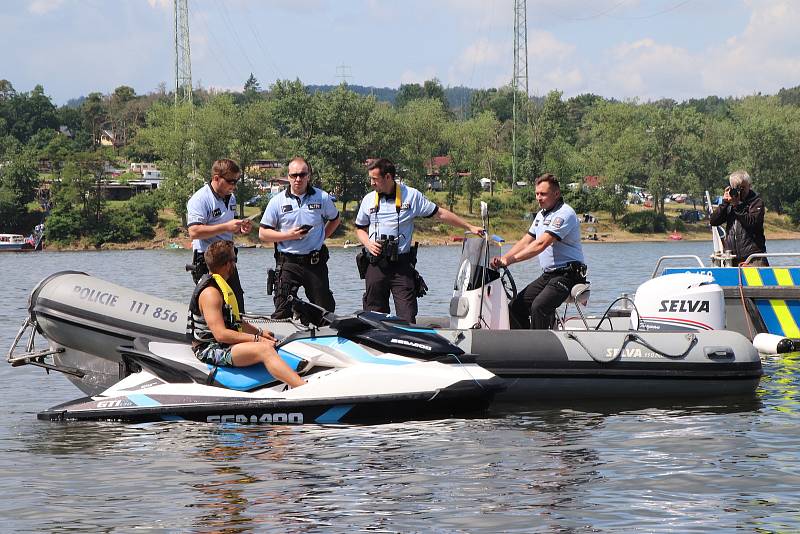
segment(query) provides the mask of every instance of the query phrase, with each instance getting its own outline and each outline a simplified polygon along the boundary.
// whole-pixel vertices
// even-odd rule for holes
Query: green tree
[[[740,168],[746,169],[754,179],[754,189],[759,192],[768,208],[783,212],[786,205],[791,204],[800,197],[800,118],[800,109],[794,106],[781,106],[777,97],[749,97],[735,104],[732,109],[735,125],[734,158],[731,164],[731,169]]]
[[[469,213],[473,213],[473,203],[475,198],[481,191],[480,179],[484,177],[490,180],[494,180],[498,154],[498,140],[501,126],[492,113],[488,111],[466,121],[449,123],[444,134],[449,146],[449,153],[457,170],[469,171],[462,179],[464,191],[467,196]]]
[[[310,153],[318,159],[318,167],[326,170],[332,175],[327,182],[328,189],[336,192],[339,196],[345,211],[347,203],[360,197],[364,191],[364,163],[369,156],[370,145],[365,126],[375,108],[375,98],[359,96],[342,84],[333,91],[319,96],[317,111],[318,134],[312,140]]]
[[[38,184],[37,178],[38,174],[31,153],[17,155],[13,160],[5,162],[0,169],[0,229],[4,232],[12,232],[19,229],[27,213],[27,204],[35,198],[35,189]]]
[[[401,155],[403,164],[408,170],[408,175],[402,177],[410,180],[411,184],[418,189],[423,187],[427,169],[432,165],[432,159],[442,153],[443,143],[442,132],[447,120],[447,115],[440,101],[429,99],[412,100],[400,111],[398,119],[402,128],[402,136]]]

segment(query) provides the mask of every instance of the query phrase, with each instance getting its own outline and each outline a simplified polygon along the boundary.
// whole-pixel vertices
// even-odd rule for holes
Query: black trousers
[[[383,258],[378,262],[368,266],[365,277],[365,284],[366,288],[363,299],[364,310],[390,313],[389,298],[390,292],[394,300],[396,315],[400,318],[410,323],[414,324],[418,309],[415,284],[414,269],[410,262],[409,255],[398,256],[398,261],[392,263]]]
[[[574,273],[564,273],[558,274],[544,273],[527,286],[513,299],[509,306],[511,327],[519,329],[548,329],[552,327],[555,317],[555,310],[567,299],[573,286],[586,281],[582,277]]]
[[[303,288],[307,298],[310,302],[326,309],[332,313],[335,309],[335,301],[329,286],[329,275],[327,265],[327,259],[321,259],[316,265],[305,262],[296,262],[279,257],[277,264],[275,286],[275,291],[273,299],[275,310],[271,317],[275,319],[283,319],[292,317],[292,311],[289,296],[296,297],[299,288]]]
[[[245,313],[244,298],[244,292],[239,277],[237,268],[235,268],[227,282],[236,296],[240,314],[241,313]],[[199,281],[201,277],[209,272],[206,262],[202,253],[194,251],[193,260],[193,264],[195,267],[191,273],[195,284]]]

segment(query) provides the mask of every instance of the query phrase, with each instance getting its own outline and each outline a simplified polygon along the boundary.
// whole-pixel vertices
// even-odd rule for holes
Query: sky
[[[299,79],[306,84],[352,84],[392,88],[437,77],[444,86],[497,87],[509,84],[513,73],[514,0],[189,0],[191,63],[193,86],[238,91],[252,72],[265,90],[277,79]],[[568,97],[591,92],[608,98],[648,100],[768,94],[800,84],[800,0],[527,0],[528,92],[539,97],[554,89]],[[39,83],[58,106],[91,92],[111,93],[119,85],[129,85],[140,95],[175,86],[174,15],[173,0],[3,0],[0,4],[0,79],[8,79],[18,91],[30,91]]]

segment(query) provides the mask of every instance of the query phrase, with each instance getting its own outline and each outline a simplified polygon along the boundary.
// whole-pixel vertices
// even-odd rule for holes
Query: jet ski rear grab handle
[[[7,355],[7,361],[14,367],[25,365],[32,365],[44,368],[49,373],[50,370],[56,371],[81,378],[85,376],[85,373],[78,369],[50,364],[43,361],[46,357],[65,352],[63,348],[39,350],[34,350],[35,338],[37,327],[37,322],[28,316],[24,321],[13,341]],[[25,352],[19,355],[14,355],[17,346],[25,333],[30,328],[31,330]]]

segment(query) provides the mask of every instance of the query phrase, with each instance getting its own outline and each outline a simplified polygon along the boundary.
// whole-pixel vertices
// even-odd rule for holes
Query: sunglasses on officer
[[[308,176],[310,172],[302,171],[304,172],[294,173],[290,173],[289,172],[288,177],[292,179],[300,178],[304,178]]]

